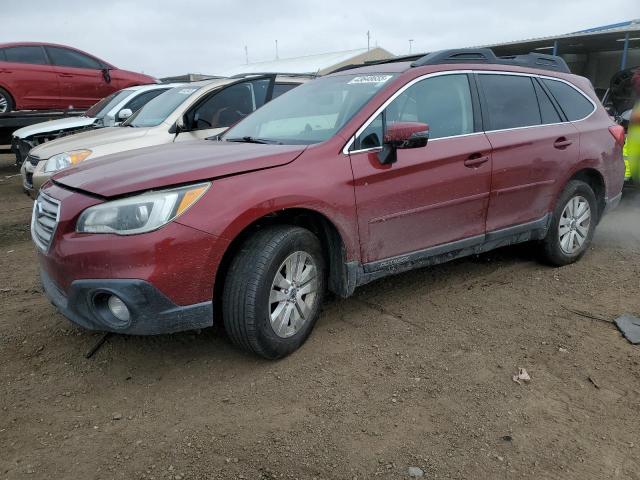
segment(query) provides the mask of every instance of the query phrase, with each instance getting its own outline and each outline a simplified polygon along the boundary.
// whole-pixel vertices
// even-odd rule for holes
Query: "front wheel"
[[[592,240],[598,216],[598,208],[596,198],[592,189],[587,183],[577,180],[572,180],[567,185],[556,205],[551,222],[550,229],[542,243],[543,258],[549,263],[556,266],[563,266],[579,260],[587,250]]]
[[[326,289],[325,262],[320,243],[314,234],[303,228],[283,225],[267,227],[259,231],[247,240],[231,263],[227,274],[223,291],[222,306],[225,329],[233,342],[240,347],[269,359],[282,358],[299,348],[308,337],[319,315],[320,307]]]
[[[14,106],[12,98],[8,92],[0,87],[0,114],[10,112],[14,110]]]

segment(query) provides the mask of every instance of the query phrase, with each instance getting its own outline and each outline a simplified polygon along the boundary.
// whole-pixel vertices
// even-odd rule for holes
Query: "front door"
[[[254,111],[269,100],[267,97],[272,88],[269,86],[273,83],[274,77],[260,78],[232,84],[210,93],[194,105],[185,115],[185,130],[177,135],[175,141],[184,141],[211,137],[222,133]]]
[[[364,263],[395,257],[441,245],[454,248],[450,243],[465,239],[478,243],[482,242],[485,232],[485,223],[491,183],[491,148],[474,115],[474,104],[468,74],[456,73],[429,77],[419,81],[403,91],[356,137],[349,154],[354,175],[362,258]],[[379,160],[380,142],[384,135],[383,126],[394,122],[421,122],[429,125],[430,137],[427,147],[411,149],[398,149],[396,162],[390,165],[382,165]]]

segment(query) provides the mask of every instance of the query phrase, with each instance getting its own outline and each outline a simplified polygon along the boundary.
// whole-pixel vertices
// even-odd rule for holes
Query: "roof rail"
[[[454,49],[438,51],[430,53],[413,62],[410,66],[415,67],[429,65],[459,63],[482,63],[508,65],[550,70],[566,73],[571,73],[569,68],[565,61],[561,57],[552,55],[536,53],[532,53],[521,55],[498,57],[490,48],[479,48],[477,49]]]
[[[314,78],[318,76],[317,73],[310,72],[306,73],[297,72],[299,73],[291,72],[250,72],[246,73],[242,73],[233,75],[229,77],[233,79],[238,78],[245,78],[257,76],[268,76],[272,75],[275,76],[298,77],[312,77]]]

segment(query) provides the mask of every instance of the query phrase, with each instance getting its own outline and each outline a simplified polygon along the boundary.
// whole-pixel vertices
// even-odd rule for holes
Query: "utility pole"
[[[278,46],[278,41],[276,38],[275,43],[276,59],[277,60],[279,59]]]
[[[247,45],[244,46],[245,56],[245,62],[248,66],[249,61],[248,54],[248,49]]]
[[[415,41],[412,39],[407,40],[409,41],[409,54],[413,53],[412,52],[412,43]]]
[[[368,29],[367,34],[367,51],[371,50],[370,49],[370,32]]]

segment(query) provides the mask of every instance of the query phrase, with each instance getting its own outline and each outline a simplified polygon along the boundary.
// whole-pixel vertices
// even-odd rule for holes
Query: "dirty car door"
[[[363,261],[367,263],[404,255],[463,239],[478,243],[483,242],[491,179],[491,148],[477,120],[477,97],[471,89],[468,75],[463,73],[434,76],[418,81],[399,95],[357,136],[351,148],[350,154],[355,180],[355,190]],[[423,122],[430,126],[430,138],[427,147],[397,150],[397,162],[384,166],[379,162],[380,140],[384,135],[383,126],[394,122]],[[398,258],[399,263],[407,259]]]

